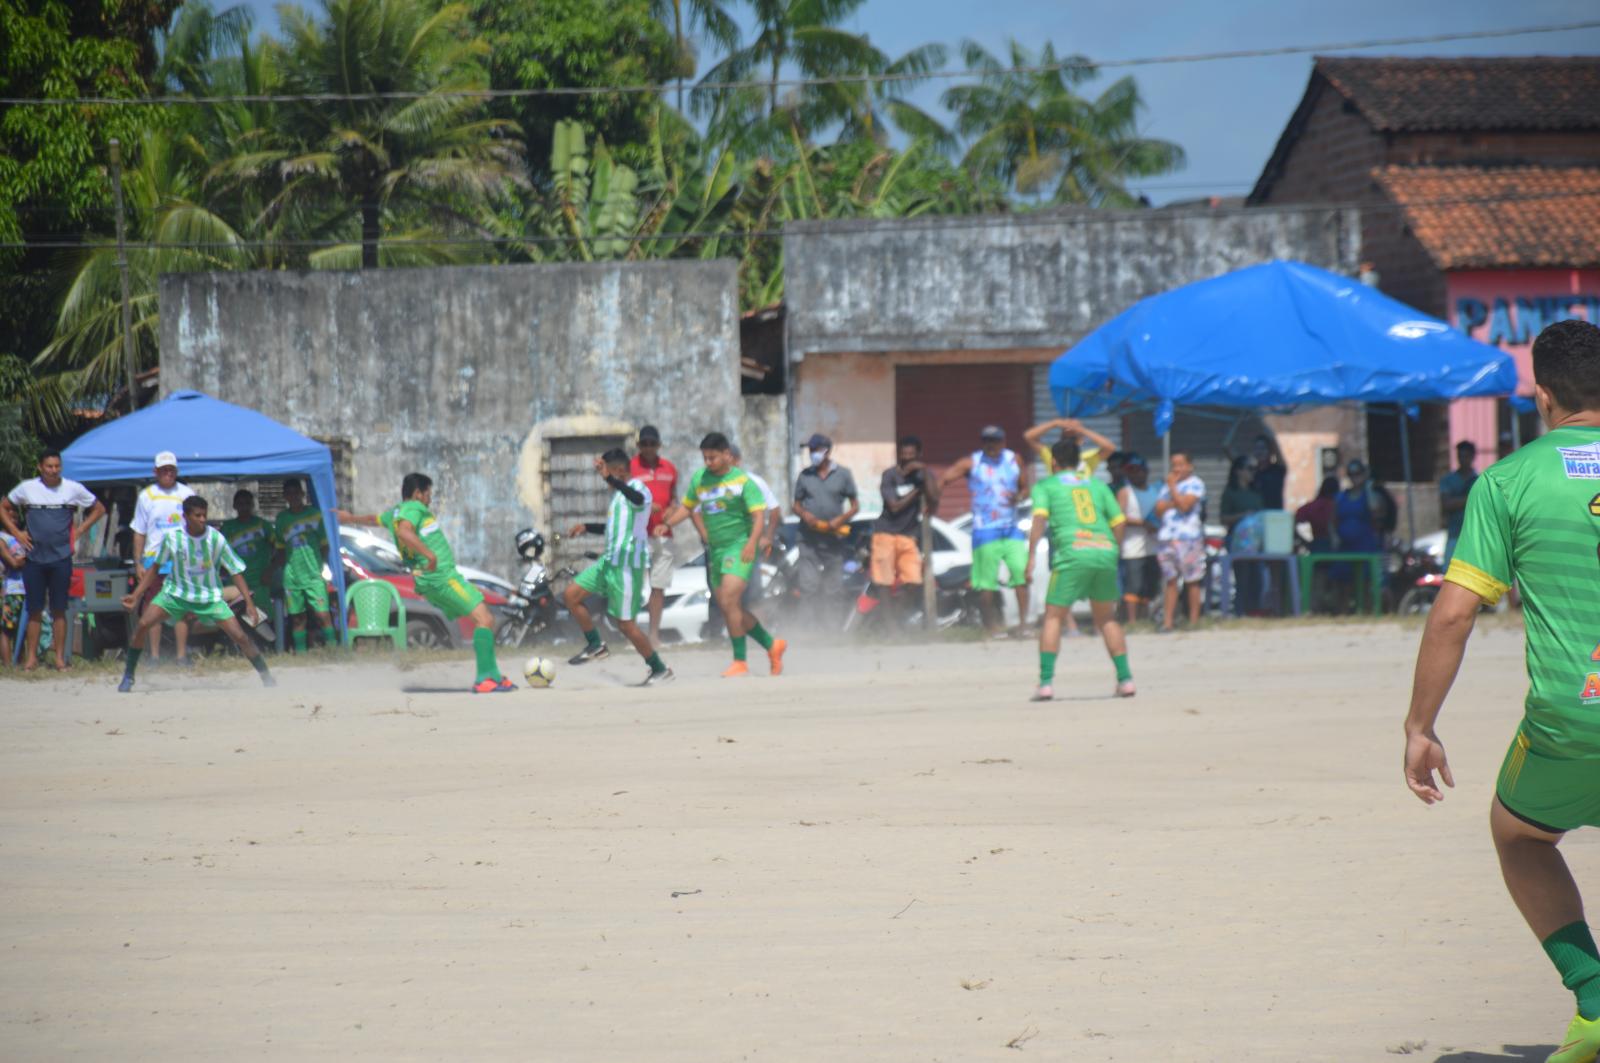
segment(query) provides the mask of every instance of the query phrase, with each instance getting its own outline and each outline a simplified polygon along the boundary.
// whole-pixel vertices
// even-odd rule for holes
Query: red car
[[[414,577],[407,571],[358,546],[343,542],[341,549],[347,587],[357,580],[376,579],[388,582],[395,586],[404,602],[407,615],[407,642],[409,646],[429,648],[457,648],[471,645],[473,626],[469,620],[462,618],[451,623],[440,610],[426,601],[416,590]],[[485,602],[498,620],[500,611],[507,603],[504,597],[488,590],[482,590]]]

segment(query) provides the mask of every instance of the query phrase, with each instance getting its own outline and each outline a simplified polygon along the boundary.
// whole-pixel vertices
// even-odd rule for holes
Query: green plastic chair
[[[397,651],[404,651],[406,647],[406,615],[404,605],[397,588],[388,581],[370,579],[359,581],[348,587],[346,593],[348,603],[355,616],[355,622],[347,627],[346,645],[351,646],[360,638],[391,638]],[[395,623],[390,622],[391,611],[396,616]]]

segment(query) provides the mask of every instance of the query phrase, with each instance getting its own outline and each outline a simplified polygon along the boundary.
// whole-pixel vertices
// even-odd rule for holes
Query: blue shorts
[[[22,576],[24,582],[27,612],[30,618],[43,616],[48,598],[49,611],[52,615],[66,612],[73,566],[70,557],[56,561],[40,563],[29,559],[25,561]]]

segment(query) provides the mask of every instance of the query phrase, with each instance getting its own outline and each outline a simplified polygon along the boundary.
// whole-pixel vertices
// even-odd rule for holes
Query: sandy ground
[[[1503,892],[1484,824],[1493,775],[1520,708],[1521,631],[1482,631],[1441,727],[1461,789],[1428,810],[1403,789],[1400,727],[1418,629],[1378,625],[1263,627],[1133,641],[1139,698],[1114,702],[1099,643],[1068,642],[1060,680],[1069,701],[1028,705],[1033,649],[1016,643],[793,650],[787,676],[722,682],[720,652],[679,652],[677,684],[651,692],[624,688],[639,672],[631,658],[563,670],[554,689],[483,698],[452,692],[468,666],[452,661],[401,674],[386,665],[284,669],[278,691],[262,691],[249,673],[147,676],[137,696],[117,696],[104,676],[0,685],[0,1057],[9,1060],[420,1059],[453,1060],[1383,1060],[1402,1055],[1449,1063],[1542,1059],[1572,1013],[1570,1000]],[[1569,859],[1600,897],[1600,845],[1592,834],[1568,839]]]

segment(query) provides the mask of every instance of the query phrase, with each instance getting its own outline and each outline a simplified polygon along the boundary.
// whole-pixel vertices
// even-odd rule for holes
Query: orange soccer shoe
[[[741,677],[749,675],[749,668],[747,662],[736,660],[721,674],[723,678],[736,677]]]
[[[787,643],[785,639],[777,638],[768,652],[770,665],[770,672],[772,676],[779,676],[782,672],[784,654],[787,648]]]

